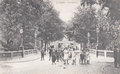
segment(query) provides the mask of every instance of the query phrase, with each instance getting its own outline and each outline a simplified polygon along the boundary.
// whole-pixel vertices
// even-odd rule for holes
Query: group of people
[[[76,65],[76,60],[78,57],[79,55],[79,63],[84,64],[90,64],[90,54],[89,49],[85,48],[87,49],[81,50],[81,52],[77,53],[75,52],[75,48],[70,48],[66,47],[62,50],[63,49],[59,50],[57,50],[53,47],[55,46],[51,46],[49,49],[49,60],[52,61],[52,64],[57,64],[55,63],[60,61],[63,62],[66,66],[66,64],[70,64],[70,61],[72,61],[71,65],[72,63],[72,65]],[[116,68],[120,67],[120,50],[117,46],[113,47],[115,48],[114,51],[114,64],[115,68]],[[41,60],[44,60],[44,55],[46,54],[44,50],[41,50]]]
[[[116,68],[120,67],[120,49],[116,46],[115,45],[114,54],[114,64],[115,68]]]
[[[80,55],[80,59],[83,65],[84,64],[90,64],[90,54],[88,49],[86,50],[82,50],[82,53]]]
[[[50,46],[49,51],[49,61],[52,61],[52,64],[56,64],[56,62],[60,62],[58,61],[63,62],[64,65],[67,65],[71,63],[72,65],[76,65],[77,59],[79,59],[79,63],[86,64],[90,64],[90,59],[89,50],[82,50],[82,52],[76,52],[77,49],[69,47],[65,47],[64,49],[58,50],[55,49],[54,46]],[[44,56],[45,54],[44,50],[41,50],[41,60],[44,60]]]
[[[69,61],[72,61],[72,65],[75,65],[76,63],[77,54],[76,54],[75,50],[70,50],[72,51],[66,50],[64,52],[64,64],[69,64]]]
[[[61,50],[55,50],[53,45],[52,47],[51,45],[51,48],[49,48],[49,60],[53,61],[52,62],[52,64],[56,64],[56,60],[58,63],[59,61],[63,61],[64,52]]]

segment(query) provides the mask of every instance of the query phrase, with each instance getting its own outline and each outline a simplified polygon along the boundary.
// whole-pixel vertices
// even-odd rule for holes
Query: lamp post
[[[20,31],[21,37],[21,43],[20,47],[22,51],[22,57],[24,57],[24,50],[23,39],[23,29],[21,27]]]
[[[100,32],[99,28],[96,28],[97,38],[97,47],[99,43],[99,30]]]
[[[89,31],[87,35],[88,37],[88,41],[87,48],[89,48],[90,44],[89,46],[90,42],[90,35]]]
[[[35,44],[34,49],[37,49],[37,30],[35,30]]]
[[[98,50],[99,38],[99,33],[100,31],[98,27],[96,28],[97,38],[97,43],[96,48],[97,52],[96,53],[96,57],[98,57]]]

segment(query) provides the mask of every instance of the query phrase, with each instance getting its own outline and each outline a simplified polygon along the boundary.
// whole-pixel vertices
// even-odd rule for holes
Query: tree
[[[107,8],[105,7],[109,8],[108,14],[106,15],[110,16],[113,20],[119,20],[120,18],[118,15],[120,15],[119,11],[120,13],[120,3],[119,5],[120,1],[118,0],[82,0],[81,3],[82,6],[86,6],[84,5],[89,6],[90,5],[91,6],[95,4],[100,4],[98,5],[102,6],[102,9]]]
[[[96,31],[96,20],[97,20],[95,16],[94,17],[95,13],[93,8],[92,10],[91,6],[90,8],[80,8],[78,9],[78,13],[75,13],[74,18],[73,16],[72,22],[73,28],[72,26],[73,34],[72,32],[73,36],[72,36],[75,41],[79,43],[84,43],[86,45],[88,41],[88,33],[92,34],[91,35],[91,38],[90,39],[91,43],[96,42],[96,35],[95,37]]]
[[[27,49],[34,48],[35,38],[35,36],[34,35],[37,27],[41,27],[42,26],[43,30],[46,25],[46,23],[49,23],[51,18],[52,20],[53,18],[54,15],[55,17],[54,17],[54,21],[56,18],[57,20],[58,21],[54,22],[50,23],[52,24],[56,24],[56,22],[58,22],[59,23],[58,19],[59,20],[60,20],[57,16],[56,14],[56,17],[55,15],[52,11],[54,11],[52,7],[53,6],[48,3],[50,2],[45,2],[42,0],[3,0],[0,5],[0,12],[1,16],[0,19],[2,23],[1,28],[1,29],[3,33],[4,42],[3,39],[1,42],[3,46],[4,47],[8,49],[6,50],[18,50],[19,45],[20,47],[21,41],[21,37],[20,32],[19,32],[22,27],[23,31],[23,44],[26,50]],[[51,16],[48,21],[47,19],[46,21],[46,19],[48,14],[50,14],[52,15]],[[56,32],[59,32],[59,28],[61,27],[57,27],[57,24],[55,28],[55,29],[57,28]],[[41,23],[45,23],[43,24],[41,25]],[[47,28],[49,29],[49,25]],[[52,29],[54,29],[53,27],[52,25]],[[61,35],[58,37],[57,37],[58,39]],[[44,21],[41,20],[44,19]],[[53,16],[52,14],[54,14]]]
[[[87,5],[91,7],[93,7],[91,6],[97,2],[94,0],[81,0],[81,6],[86,6]]]
[[[63,38],[63,25],[62,27],[63,23],[59,17],[57,16],[59,16],[57,11],[54,10],[52,6],[48,3],[48,5],[50,9],[46,10],[46,12],[43,12],[45,13],[41,16],[41,20],[40,23],[37,24],[38,26],[39,35],[37,36],[40,37],[45,43],[45,51],[46,49],[46,44],[49,42],[55,41],[60,39]]]
[[[119,29],[117,32],[115,27],[114,29],[115,25],[116,26],[116,22],[119,22],[120,18],[119,15],[120,15],[119,11],[120,13],[120,3],[119,5],[120,1],[118,0],[96,0],[95,3],[91,3],[91,1],[92,0],[84,0],[86,1],[82,1],[81,5],[83,6],[87,5],[85,6],[89,6],[89,4],[92,8],[92,5],[96,4],[101,6],[102,7],[101,10],[98,11],[102,11],[108,8],[107,16],[106,14],[108,21],[107,19],[106,24],[104,21],[101,25],[101,28],[103,28],[103,33],[107,34],[110,38],[110,39],[106,37],[108,42],[110,42],[107,44],[110,46],[111,46],[113,45],[109,45],[110,44],[114,44],[114,43],[118,45],[119,42],[117,41],[119,38],[119,33],[118,35]],[[100,14],[98,18],[104,20],[107,18],[104,19],[104,17],[100,17]],[[103,22],[98,20],[98,24],[102,23],[100,22]],[[117,25],[118,29],[120,24],[117,24],[118,26]],[[90,3],[86,3],[86,2],[90,2]],[[105,41],[102,42],[107,43]]]

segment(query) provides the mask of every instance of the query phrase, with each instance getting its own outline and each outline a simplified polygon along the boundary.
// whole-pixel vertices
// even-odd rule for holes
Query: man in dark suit
[[[118,62],[120,68],[120,49],[118,47]]]
[[[115,48],[114,51],[114,65],[116,69],[118,67],[119,55],[119,54],[117,46],[113,47]]]

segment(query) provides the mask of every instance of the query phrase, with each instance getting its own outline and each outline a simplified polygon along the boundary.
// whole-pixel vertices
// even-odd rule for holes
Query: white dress
[[[68,51],[64,51],[64,59],[67,60],[69,56],[69,52]]]

